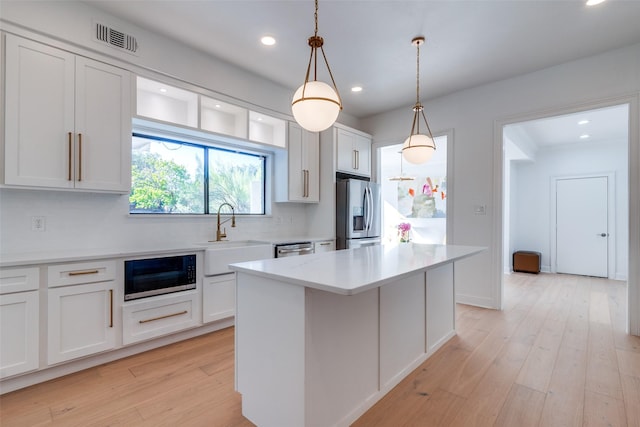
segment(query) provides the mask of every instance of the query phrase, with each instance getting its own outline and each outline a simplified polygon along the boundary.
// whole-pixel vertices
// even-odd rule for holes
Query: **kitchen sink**
[[[225,241],[196,243],[206,247],[204,259],[204,275],[208,276],[228,273],[233,272],[228,268],[228,264],[269,258],[273,258],[274,249],[271,243],[258,241],[246,240],[248,241]]]

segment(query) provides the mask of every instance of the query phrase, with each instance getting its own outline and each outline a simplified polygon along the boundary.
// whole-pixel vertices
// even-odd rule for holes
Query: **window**
[[[234,208],[236,214],[265,214],[265,165],[266,159],[264,155],[227,149],[223,147],[200,144],[138,133],[134,133],[132,141],[132,187],[130,195],[130,213],[177,214],[203,214],[216,213],[221,203],[230,203]]]

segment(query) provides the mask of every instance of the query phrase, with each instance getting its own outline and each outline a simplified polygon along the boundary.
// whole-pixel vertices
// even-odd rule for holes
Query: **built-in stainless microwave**
[[[142,259],[125,260],[124,301],[131,300],[196,288],[197,275],[196,270],[196,254],[181,255]]]

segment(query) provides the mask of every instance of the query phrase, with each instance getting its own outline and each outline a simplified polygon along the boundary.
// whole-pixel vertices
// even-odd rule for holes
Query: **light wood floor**
[[[624,283],[585,277],[543,274],[539,275],[513,274],[506,278],[506,307],[504,311],[487,310],[461,305],[457,307],[457,335],[358,420],[353,427],[394,426],[619,426],[640,427],[640,338],[626,335],[624,329],[626,288]],[[253,426],[241,414],[239,395],[233,391],[233,328],[224,330],[124,359],[11,393],[0,396],[0,423],[1,427],[20,426]]]

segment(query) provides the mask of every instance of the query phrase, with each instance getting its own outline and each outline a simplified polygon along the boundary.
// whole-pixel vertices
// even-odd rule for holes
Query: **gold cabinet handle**
[[[110,289],[109,291],[110,303],[110,314],[109,327],[112,328],[113,328],[113,289]]]
[[[148,319],[143,320],[139,320],[139,323],[142,324],[154,321],[172,317],[179,316],[185,314],[189,313],[188,312],[187,310],[183,310],[183,311],[166,315],[156,317]]]
[[[82,181],[82,135],[80,132],[78,135],[78,149],[79,147],[78,156],[79,161],[78,170],[78,181]]]
[[[330,245],[332,243],[328,242],[323,242],[319,244],[322,246]]]
[[[68,132],[68,180],[71,181],[72,179],[72,132]]]
[[[88,270],[76,271],[72,271],[67,274],[70,276],[76,276],[83,275],[98,274],[99,272],[100,271],[96,269],[94,270]]]

